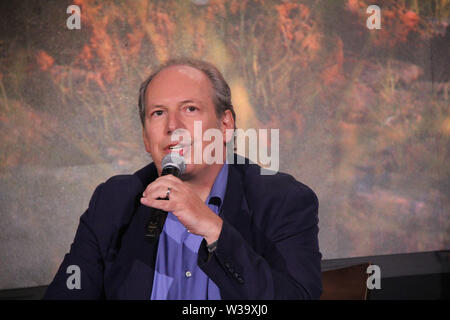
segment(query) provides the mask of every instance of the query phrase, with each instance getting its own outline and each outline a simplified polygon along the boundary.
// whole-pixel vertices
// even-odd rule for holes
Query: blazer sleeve
[[[73,299],[99,299],[103,297],[103,261],[100,249],[98,238],[95,231],[96,229],[96,206],[101,196],[101,191],[104,184],[100,184],[96,189],[90,201],[88,208],[80,218],[80,222],[73,242],[71,245],[70,252],[66,254],[53,280],[50,284],[44,296],[44,299],[62,299],[66,300]],[[79,275],[80,286],[76,287],[76,277]]]
[[[261,206],[254,214],[263,216],[254,217],[253,221],[264,220],[267,225],[263,228],[254,225],[251,231],[253,241],[249,241],[229,222],[225,218],[216,250],[210,255],[206,248],[206,243],[204,239],[199,250],[199,264],[202,269],[220,288],[222,299],[318,299],[322,293],[321,270],[320,264],[321,258],[318,242],[318,199],[314,192],[303,184],[297,182],[289,190],[282,201],[277,201],[277,205],[273,205],[274,201],[270,199],[271,204],[261,199]]]

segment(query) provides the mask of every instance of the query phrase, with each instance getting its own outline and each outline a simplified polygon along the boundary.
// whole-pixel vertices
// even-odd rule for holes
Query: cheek
[[[147,151],[150,152],[152,148],[153,149],[155,148],[157,141],[157,137],[153,131],[147,129],[144,134],[144,141]]]

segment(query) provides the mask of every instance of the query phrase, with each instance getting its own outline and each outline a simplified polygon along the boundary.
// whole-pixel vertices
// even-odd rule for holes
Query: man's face
[[[194,121],[201,121],[202,135],[208,128],[217,128],[222,132],[223,138],[222,145],[226,138],[225,129],[234,127],[231,112],[227,111],[221,119],[217,118],[212,98],[213,89],[210,81],[204,73],[194,68],[187,66],[171,66],[159,72],[148,85],[146,92],[145,124],[143,134],[146,151],[150,153],[155,163],[159,173],[161,173],[161,163],[164,156],[172,151],[168,148],[177,143],[170,138],[176,129],[184,129],[190,133],[192,146],[194,139]],[[193,164],[193,150],[190,151],[191,157],[186,168],[186,175],[191,176],[208,168],[208,164]],[[203,149],[211,142],[202,142]],[[199,143],[195,145],[200,147]]]

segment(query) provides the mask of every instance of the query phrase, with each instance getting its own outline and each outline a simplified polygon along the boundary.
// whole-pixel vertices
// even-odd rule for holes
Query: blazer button
[[[234,278],[237,279],[240,277],[240,274],[236,272],[234,272],[233,275]]]

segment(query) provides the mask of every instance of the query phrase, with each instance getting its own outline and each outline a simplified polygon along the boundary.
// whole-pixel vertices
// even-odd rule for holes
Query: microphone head
[[[179,154],[180,153],[173,152],[168,154],[163,158],[162,163],[162,170],[164,171],[165,168],[171,167],[175,167],[179,170],[179,174],[180,176],[185,172],[186,166],[184,157]]]

